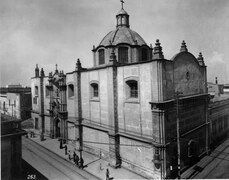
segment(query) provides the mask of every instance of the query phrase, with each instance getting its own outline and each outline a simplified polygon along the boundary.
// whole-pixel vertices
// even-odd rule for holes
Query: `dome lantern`
[[[123,9],[123,5],[124,1],[122,0],[120,0],[121,4],[121,9],[116,16],[117,21],[117,25],[116,27],[124,26],[129,28],[130,27],[129,24],[129,16],[127,12]]]

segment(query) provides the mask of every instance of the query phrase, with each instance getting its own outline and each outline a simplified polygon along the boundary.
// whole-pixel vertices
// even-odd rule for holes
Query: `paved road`
[[[78,168],[54,153],[46,149],[35,142],[29,139],[27,139],[23,137],[22,140],[22,158],[40,172],[46,177],[51,180],[59,180],[82,179],[100,179],[93,175]]]

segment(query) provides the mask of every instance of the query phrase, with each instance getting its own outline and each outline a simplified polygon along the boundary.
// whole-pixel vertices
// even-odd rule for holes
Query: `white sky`
[[[88,67],[92,67],[92,49],[93,45],[97,46],[105,35],[116,27],[116,21],[115,17],[121,6],[119,0],[0,0],[0,61],[1,87],[10,84],[19,84],[30,86],[30,78],[34,76],[34,69],[36,64],[44,68],[46,76],[50,71],[54,71],[56,62],[59,69],[65,72],[74,71],[77,58],[80,58],[83,66]],[[208,67],[208,81],[213,81],[217,75],[219,83],[229,83],[229,19],[229,0],[125,0],[124,9],[130,14],[130,28],[139,33],[148,44],[152,43],[154,47],[156,39],[160,39],[161,44],[166,59],[170,59],[179,51],[182,40],[185,40],[189,51],[196,56],[202,51],[205,62]]]

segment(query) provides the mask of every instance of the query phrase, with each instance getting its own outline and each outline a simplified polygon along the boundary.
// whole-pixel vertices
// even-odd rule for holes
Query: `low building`
[[[16,86],[8,85],[10,86],[6,87],[0,88],[0,112],[4,114],[9,115],[18,119],[25,120],[31,118],[31,94],[31,88],[27,87],[23,87],[18,85]]]
[[[26,134],[26,132],[22,130],[21,129],[20,125],[21,121],[19,120],[3,114],[1,114],[1,179],[7,180],[16,179],[20,179],[21,177],[21,166],[22,168],[21,160],[22,156],[21,137],[22,136]]]
[[[224,85],[223,84],[219,84],[208,82],[208,93],[212,96],[217,97],[223,94],[224,94]]]

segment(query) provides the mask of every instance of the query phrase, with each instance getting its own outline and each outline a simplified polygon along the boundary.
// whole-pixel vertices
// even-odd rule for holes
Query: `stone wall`
[[[229,127],[229,98],[220,101],[210,102],[208,110],[208,115],[210,123],[210,131],[211,147],[213,148],[221,142],[227,137],[228,137]]]

